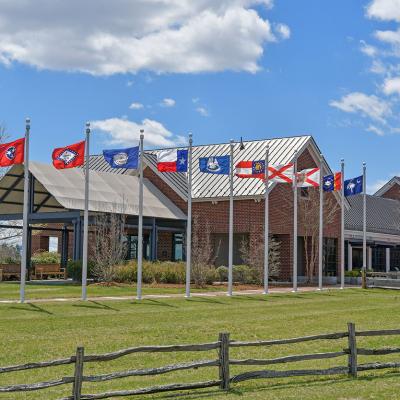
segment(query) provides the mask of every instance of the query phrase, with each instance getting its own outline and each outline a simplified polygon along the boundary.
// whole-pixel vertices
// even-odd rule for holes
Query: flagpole
[[[186,292],[185,297],[188,298],[190,297],[190,292],[191,270],[191,252],[192,230],[192,149],[193,141],[192,134],[189,134],[189,141],[188,164],[188,206],[187,219],[186,252]]]
[[[143,150],[144,132],[143,128],[140,132],[140,143],[139,176],[139,205],[138,228],[137,263],[137,299],[140,300],[142,299],[142,274],[143,252]]]
[[[323,192],[323,156],[324,155],[320,154],[320,185],[319,214],[319,242],[318,251],[319,249],[318,258],[319,262],[318,267],[318,291],[323,289],[322,279],[323,269],[323,203],[324,199]]]
[[[264,220],[264,290],[263,294],[268,294],[269,265],[269,186],[269,172],[268,168],[269,162],[269,146],[268,144],[266,149],[265,164],[265,196],[264,203],[265,201]]]
[[[89,163],[90,152],[89,148],[90,144],[90,124],[88,121],[86,124],[85,157],[85,189],[84,212],[84,227],[83,248],[82,271],[82,300],[87,300],[87,277],[88,255],[88,219],[89,197]]]
[[[341,278],[341,284],[340,288],[344,290],[344,279],[345,259],[344,261],[345,252],[344,248],[345,244],[344,235],[344,221],[345,199],[344,176],[345,170],[345,166],[344,159],[341,159],[341,262],[340,266],[341,266],[340,270]]]
[[[367,220],[366,211],[366,164],[364,161],[363,166],[363,267],[362,267],[365,272],[366,272],[367,268],[367,248],[366,241],[367,243],[366,236],[366,218]]]
[[[229,210],[229,250],[228,273],[228,296],[232,296],[233,276],[233,180],[234,172],[233,174],[234,166],[234,162],[233,158],[234,154],[234,141],[232,138],[230,141],[230,187]]]
[[[294,163],[293,186],[293,206],[294,210],[293,215],[293,269],[293,287],[292,291],[296,293],[298,289],[297,286],[297,234],[298,228],[297,224],[298,220],[297,215],[297,161],[297,150],[295,150],[294,155]]]
[[[29,147],[30,125],[30,119],[26,117],[26,122],[24,150],[24,180],[23,213],[23,222],[22,243],[21,266],[20,291],[20,302],[24,304],[25,298],[25,286],[26,280],[28,236],[29,222],[28,218],[29,188]]]

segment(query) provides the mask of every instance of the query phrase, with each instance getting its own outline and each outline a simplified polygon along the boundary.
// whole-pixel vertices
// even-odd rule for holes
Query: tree
[[[126,252],[125,229],[126,216],[123,214],[112,213],[108,214],[97,214],[95,218],[95,223],[93,227],[93,233],[94,239],[91,253],[94,261],[93,272],[94,277],[99,281],[109,284],[114,280],[116,269],[118,265],[125,258]]]
[[[264,280],[264,234],[254,234],[250,234],[250,240],[243,239],[239,250],[244,263],[255,270],[255,278],[258,284],[262,284]],[[268,254],[269,268],[269,278],[278,278],[280,271],[280,242],[270,235],[269,238],[269,250]]]
[[[305,273],[307,280],[309,284],[316,273],[316,268],[318,260],[319,234],[319,198],[320,196],[319,189],[315,188],[308,188],[302,191],[303,195],[298,195],[298,204],[299,218],[298,222],[301,226],[303,230],[304,236]],[[338,203],[332,195],[328,194],[324,196],[324,226],[326,226],[333,223],[339,207]]]

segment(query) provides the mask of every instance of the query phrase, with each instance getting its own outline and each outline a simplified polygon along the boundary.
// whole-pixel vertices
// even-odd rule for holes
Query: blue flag
[[[358,194],[363,192],[363,176],[358,177],[347,180],[344,181],[344,192],[345,196],[349,196]]]
[[[230,171],[230,155],[224,156],[215,156],[200,158],[199,161],[199,167],[201,172],[215,174],[229,175]]]
[[[138,168],[139,150],[139,146],[129,148],[121,149],[117,149],[103,150],[103,154],[104,158],[112,168],[119,168],[136,169]]]

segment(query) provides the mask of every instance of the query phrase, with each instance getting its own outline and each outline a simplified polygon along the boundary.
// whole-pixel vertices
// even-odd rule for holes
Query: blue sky
[[[400,0],[303,0],[219,0],[170,0],[116,0],[111,3],[104,0],[86,0],[85,5],[78,1],[38,0],[32,9],[30,3],[0,0],[0,119],[12,139],[23,135],[25,116],[32,118],[31,159],[50,162],[51,149],[82,140],[85,121],[93,121],[94,129],[91,153],[98,153],[104,148],[135,144],[140,127],[146,128],[148,148],[181,144],[188,132],[193,132],[195,144],[225,142],[232,138],[237,140],[312,134],[333,169],[338,169],[341,157],[346,159],[346,176],[359,175],[363,160],[368,164],[368,185],[371,191],[395,174],[400,174],[398,151],[400,147],[399,99],[400,91]]]

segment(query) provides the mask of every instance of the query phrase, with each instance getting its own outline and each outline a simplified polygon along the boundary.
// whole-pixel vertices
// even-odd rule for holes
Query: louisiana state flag
[[[323,190],[326,192],[338,191],[341,190],[342,186],[342,176],[341,172],[336,172],[336,173],[329,175],[323,177]]]

